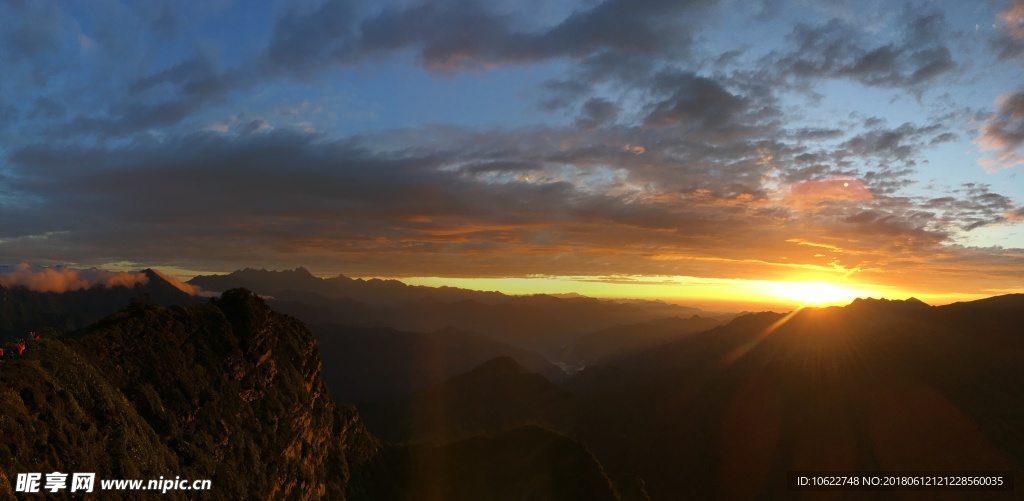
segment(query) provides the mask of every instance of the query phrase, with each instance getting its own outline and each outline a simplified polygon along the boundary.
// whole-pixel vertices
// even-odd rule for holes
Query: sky
[[[1024,2],[819,0],[341,1],[0,1],[0,265],[93,267],[122,270],[156,267],[180,278],[247,267],[281,269],[304,266],[319,276],[390,277],[426,285],[449,284],[514,292],[576,292],[607,297],[818,299],[856,295],[921,298],[935,303],[1024,290]]]

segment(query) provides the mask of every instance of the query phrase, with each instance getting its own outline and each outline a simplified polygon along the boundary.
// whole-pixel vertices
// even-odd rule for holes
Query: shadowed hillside
[[[410,441],[456,435],[463,430],[506,429],[517,424],[541,422],[582,443],[597,456],[625,496],[630,479],[639,479],[652,499],[739,499],[788,497],[784,474],[796,470],[899,471],[1009,471],[1024,474],[1024,353],[1024,296],[1016,295],[934,308],[918,301],[858,300],[846,307],[808,308],[791,315],[771,313],[750,314],[705,332],[688,335],[648,351],[606,360],[607,366],[589,367],[565,383],[561,396],[537,375],[509,369],[510,361],[495,361],[416,395],[401,406],[405,424],[380,419],[386,433],[404,433]],[[1013,492],[971,492],[973,498],[1014,498]],[[837,497],[856,499],[865,493],[849,492]]]
[[[138,304],[64,340],[46,339],[30,342],[25,356],[6,362],[0,369],[7,404],[0,409],[2,470],[8,472],[57,471],[96,472],[98,478],[151,478],[179,476],[192,479],[212,479],[216,494],[237,500],[259,493],[267,498],[341,496],[347,484],[349,458],[370,458],[379,445],[364,429],[354,408],[333,405],[320,377],[321,367],[314,341],[300,322],[272,312],[257,298],[244,291],[232,291],[208,305],[170,308]]]
[[[451,328],[425,334],[400,331],[387,328],[356,328],[339,325],[315,325],[310,327],[316,336],[325,365],[324,378],[336,400],[356,403],[385,402],[405,397],[413,391],[431,386],[495,357],[504,356],[513,358],[531,370],[554,380],[562,380],[565,374],[537,353],[503,344],[480,335]]]
[[[270,310],[262,299],[245,290],[232,290],[204,305],[168,308],[140,302],[79,332],[28,341],[25,353],[0,362],[0,493],[10,498],[15,474],[25,472],[95,472],[100,479],[212,479],[212,499],[404,499],[407,492],[415,499],[499,499],[509,495],[554,499],[617,499],[617,495],[596,460],[578,443],[549,431],[522,431],[421,448],[386,446],[367,432],[355,408],[334,403],[327,393],[316,341],[300,321]],[[136,499],[137,492],[103,492],[102,499]],[[169,500],[188,497],[172,490]],[[431,476],[439,465],[444,467],[443,476]],[[423,491],[427,479],[434,490]]]
[[[559,358],[568,365],[580,367],[602,363],[610,359],[617,358],[663,345],[685,335],[710,329],[723,323],[721,320],[696,315],[685,319],[674,317],[649,321],[640,324],[624,325],[617,325],[581,336],[573,341],[565,349]]]
[[[542,375],[530,372],[510,357],[500,357],[488,361],[467,372],[435,386],[416,392],[408,398],[390,405],[360,406],[373,432],[384,438],[396,441],[435,441],[472,435],[504,431],[525,424],[537,424],[550,427],[558,423],[564,423],[575,401],[573,395],[557,387]]]
[[[591,501],[618,500],[619,496],[594,456],[578,443],[550,430],[534,426],[525,426],[497,434],[469,438],[444,445],[424,444],[405,447],[387,447],[363,470],[371,479],[365,480],[376,500],[413,500],[420,501],[533,500],[538,499]],[[391,479],[392,474],[408,480],[396,482]],[[353,482],[365,481],[357,475]]]

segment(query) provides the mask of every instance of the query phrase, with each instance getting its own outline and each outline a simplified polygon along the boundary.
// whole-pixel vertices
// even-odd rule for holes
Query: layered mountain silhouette
[[[315,325],[310,328],[316,335],[325,366],[324,378],[334,397],[340,401],[358,403],[390,402],[408,396],[411,392],[434,385],[495,357],[509,357],[533,371],[555,380],[564,378],[565,374],[538,353],[504,344],[475,333],[449,328],[430,333],[415,333],[386,328],[358,328],[341,325]]]
[[[332,278],[324,279],[313,276],[306,268],[299,267],[294,270],[278,271],[248,268],[225,275],[196,276],[188,283],[213,291],[221,291],[241,287],[282,300],[316,295],[329,299],[351,299],[371,306],[380,307],[400,305],[429,297],[442,301],[451,302],[469,299],[485,303],[495,303],[505,301],[509,296],[496,292],[486,292],[450,287],[439,287],[411,286],[396,280],[365,279],[354,279],[341,275]]]
[[[230,290],[207,304],[167,307],[139,301],[83,330],[28,341],[26,352],[0,362],[3,404],[0,408],[0,494],[12,499],[14,475],[21,472],[95,472],[99,479],[152,479],[161,478],[211,479],[214,499],[618,499],[618,495],[596,459],[580,444],[554,431],[533,427],[515,427],[499,433],[418,447],[384,444],[367,431],[354,407],[333,403],[322,378],[322,366],[315,338],[299,320],[271,311],[262,299],[245,290]],[[137,499],[139,492],[103,492],[103,499]],[[181,491],[166,493],[170,499],[190,499]]]
[[[369,427],[394,440],[438,440],[469,431],[506,429],[528,423],[553,428],[589,448],[603,465],[625,498],[678,499],[736,499],[788,497],[785,472],[800,470],[867,471],[1010,471],[1019,479],[1024,471],[1024,400],[1024,295],[1013,295],[933,308],[919,301],[858,300],[846,307],[808,308],[790,315],[773,313],[750,314],[704,332],[685,335],[649,350],[608,358],[599,366],[589,366],[557,388],[506,359],[494,360],[449,381],[420,392],[385,412],[375,411],[367,414]],[[1013,492],[974,494],[1013,499]],[[630,489],[639,478],[643,489]]]
[[[333,292],[331,283],[298,270],[291,272],[246,271],[242,276],[279,277],[282,287],[259,294],[232,288],[213,300],[190,296],[154,274],[144,286],[93,289],[64,293],[35,293],[19,287],[0,289],[0,320],[19,338],[26,329],[49,328],[41,339],[29,339],[24,354],[12,356],[10,341],[0,368],[0,492],[9,497],[18,472],[95,471],[100,478],[211,478],[217,498],[376,499],[768,499],[792,497],[785,474],[795,470],[1009,472],[1024,479],[1024,294],[935,307],[916,301],[858,300],[847,306],[749,314],[731,319],[671,315],[675,308],[547,296],[512,297],[452,289],[440,300],[432,290],[383,281],[341,280],[348,292]],[[559,319],[548,331],[562,343],[549,351],[586,368],[568,375],[528,348],[537,332],[507,336],[494,326],[517,315],[518,329]],[[378,324],[403,311],[423,326],[430,305],[446,320],[465,314],[463,325],[482,325],[490,312],[488,333],[452,326],[419,332]],[[341,307],[360,322],[307,324],[270,308],[275,304],[333,318]],[[565,325],[602,309],[614,312],[569,330]],[[971,492],[970,498],[1014,498],[1019,492]]]
[[[578,337],[566,346],[559,358],[567,365],[580,368],[590,365],[599,365],[610,359],[618,358],[666,344],[688,334],[704,331],[725,323],[721,318],[711,318],[694,315],[689,318],[670,317],[631,325],[617,325]]]
[[[389,405],[360,406],[371,428],[378,436],[396,442],[435,442],[453,438],[504,431],[528,424],[562,429],[576,401],[574,395],[560,388],[541,375],[529,371],[511,357],[497,357],[447,381],[415,393],[402,401]]]
[[[340,276],[328,279],[315,277],[302,267],[292,271],[242,270],[226,275],[196,277],[188,282],[211,291],[220,291],[235,287],[243,287],[268,297],[268,303],[278,310],[295,316],[310,324],[341,324],[356,327],[384,327],[413,332],[433,332],[450,327],[481,334],[503,343],[555,356],[576,337],[618,324],[630,324],[674,316],[685,317],[705,313],[698,309],[651,301],[620,302],[582,297],[558,297],[546,295],[516,296],[447,287],[409,286],[394,280],[362,280]]]

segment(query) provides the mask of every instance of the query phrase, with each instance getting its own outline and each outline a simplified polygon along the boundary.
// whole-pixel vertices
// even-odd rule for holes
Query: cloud
[[[67,112],[65,107],[53,99],[46,97],[41,97],[36,99],[32,110],[27,117],[31,119],[40,117],[50,119],[58,119],[64,116]]]
[[[950,30],[943,15],[937,12],[919,13],[908,10],[905,14],[901,40],[883,44],[871,43],[873,38],[847,21],[835,19],[818,26],[798,24],[787,38],[791,46],[788,51],[774,53],[762,62],[774,72],[778,81],[813,78],[851,79],[868,86],[914,88],[956,71],[958,67],[949,48],[945,44]]]
[[[271,79],[307,81],[333,68],[415,53],[420,64],[432,72],[449,72],[560,59],[599,66],[606,59],[620,72],[629,69],[622,62],[637,55],[664,57],[685,49],[699,27],[695,16],[716,2],[712,0],[650,0],[639,4],[623,0],[606,0],[574,10],[555,23],[537,25],[527,16],[500,11],[496,4],[474,0],[443,0],[377,8],[372,4],[342,0],[328,0],[313,8],[297,6],[287,10],[274,22],[265,51],[229,67],[222,67],[208,54],[196,49],[193,56],[139,78],[132,75],[126,94],[115,88],[94,102],[109,103],[105,108],[93,108],[39,131],[55,140],[77,135],[105,139],[131,136],[163,127],[179,125],[212,106],[229,103],[231,96]],[[96,7],[95,14],[104,20],[100,41],[111,54],[133,44],[121,42],[109,25],[128,15],[123,9]],[[608,105],[598,110],[596,100],[581,115],[581,126],[614,118]],[[166,3],[160,12],[148,7],[136,21],[172,26]],[[548,105],[560,107],[550,98]]]
[[[303,12],[297,9],[289,10],[278,19],[273,29],[265,56],[270,64],[279,69],[308,73],[312,68],[325,63],[347,62],[355,57],[355,42],[358,18],[355,2],[340,0],[326,0],[315,11]]]
[[[61,30],[31,25],[37,36],[18,41],[34,53],[31,79],[20,55],[0,54],[23,68],[0,110],[4,149],[0,174],[0,259],[54,262],[124,262],[218,272],[248,265],[282,269],[300,264],[347,274],[468,276],[653,274],[753,278],[857,270],[862,273],[945,272],[929,263],[943,258],[951,270],[980,257],[979,251],[949,247],[964,232],[1017,217],[1009,197],[981,185],[945,191],[910,186],[929,169],[926,152],[964,135],[966,116],[942,113],[944,84],[954,80],[965,46],[941,15],[929,10],[874,14],[837,1],[811,7],[841,18],[792,30],[783,47],[720,45],[728,28],[713,1],[584,1],[527,12],[511,3],[459,0],[372,3],[330,0],[289,4],[281,12],[252,14],[267,29],[247,31],[247,43],[217,49],[233,32],[199,44],[180,23],[191,11],[173,2],[138,7],[133,23],[119,23],[125,9],[96,7],[98,29],[85,33],[65,15]],[[398,75],[460,85],[492,79],[498,99],[513,93],[507,85],[532,85],[516,96],[541,102],[540,125],[521,125],[539,116],[530,109],[504,127],[405,124],[424,118],[411,108],[389,118],[390,105],[380,107],[380,127],[367,128],[341,119],[316,120],[311,109],[280,113],[297,99],[316,101],[325,88],[379,99],[380,91],[362,86]],[[861,109],[833,111],[823,79],[842,79],[875,88],[861,93],[906,99],[885,110],[893,126]],[[1020,147],[1014,108],[1003,104],[981,131],[995,157]],[[765,0],[749,16],[789,22],[790,6]],[[1,19],[4,41],[18,39],[20,25]],[[124,43],[134,28],[148,32],[136,45]],[[916,96],[922,114],[900,118]],[[81,51],[79,35],[96,42],[89,54]],[[282,119],[307,122],[307,132],[282,124]],[[757,25],[782,39],[780,25]],[[506,80],[512,65],[531,65]],[[991,276],[1013,257],[995,260]],[[48,46],[50,33],[66,33]],[[62,63],[43,68],[47,56]]]
[[[224,102],[231,92],[242,90],[255,83],[248,68],[224,71],[219,70],[210,62],[202,58],[194,58],[130,83],[128,97],[118,96],[105,112],[91,115],[79,114],[67,122],[48,128],[47,133],[53,137],[62,139],[68,136],[92,136],[102,138],[131,136],[152,129],[177,125],[207,107]],[[168,95],[171,97],[154,97]]]
[[[32,266],[26,263],[22,263],[13,267],[4,268],[0,266],[0,286],[9,287],[24,287],[37,292],[53,292],[60,293],[97,287],[113,288],[118,287],[133,287],[138,284],[144,284],[148,282],[148,277],[140,272],[113,272],[95,269],[79,270],[62,267],[55,268]]]
[[[17,109],[12,105],[2,101],[0,101],[0,129],[2,129],[8,124],[14,123],[19,114]]]
[[[575,11],[554,24],[530,26],[532,18],[500,11],[497,4],[475,0],[447,0],[390,6],[372,12],[358,3],[344,0],[327,0],[314,9],[291,9],[278,19],[272,32],[265,57],[267,64],[276,70],[308,75],[326,64],[351,64],[367,58],[407,51],[413,52],[421,65],[433,71],[447,72],[509,64],[521,64],[559,58],[579,59],[605,52],[654,53],[689,43],[695,24],[687,14],[694,15],[716,2],[712,0],[652,0],[638,3],[625,0],[604,0]]]
[[[923,137],[941,131],[942,126],[938,124],[932,124],[925,126],[918,126],[910,123],[906,123],[896,128],[878,127],[852,137],[839,145],[853,156],[870,157],[877,157],[888,161],[908,159],[918,152],[924,145]]]
[[[787,201],[791,206],[798,208],[812,208],[824,203],[847,202],[861,202],[873,199],[871,192],[863,182],[853,177],[835,177],[830,179],[805,181],[795,183],[790,186]]]
[[[643,146],[626,143],[623,147],[624,150],[636,155],[640,155],[645,154],[646,150]]]
[[[992,170],[999,170],[1024,163],[1024,158],[1019,150],[1024,143],[1024,90],[1000,96],[997,101],[997,111],[982,125],[981,134],[977,141],[982,150],[991,154],[980,161],[981,165]]]
[[[1001,24],[1007,35],[1019,40],[1024,38],[1024,3],[1018,0],[1010,3],[1007,8],[998,14],[997,18]]]
[[[154,11],[152,20],[149,25],[154,31],[166,37],[171,37],[178,34],[184,22],[173,8],[173,2],[166,0],[162,4],[154,6],[150,3],[144,4],[144,8],[159,9],[159,13]]]
[[[580,116],[576,120],[576,126],[582,129],[590,129],[614,122],[619,112],[619,107],[615,104],[606,99],[598,97],[594,97],[585,102],[581,108]]]
[[[981,188],[950,194],[954,201],[975,200],[977,204],[944,203],[948,209],[927,209],[887,195],[875,196],[870,181],[832,173],[832,168],[792,175],[787,197],[777,201],[764,179],[772,168],[758,155],[756,143],[720,137],[680,139],[676,128],[616,127],[581,130],[572,127],[482,131],[456,128],[387,132],[335,141],[285,130],[238,136],[204,132],[115,146],[63,146],[41,144],[12,151],[9,188],[32,196],[33,204],[3,207],[6,236],[0,234],[0,258],[100,262],[112,255],[119,261],[216,271],[245,266],[281,268],[299,263],[336,273],[382,276],[435,274],[443,276],[600,275],[606,272],[732,278],[786,278],[797,272],[827,274],[852,269],[894,271],[940,251],[949,236],[997,209],[998,201]],[[778,144],[772,162],[785,164],[803,150]],[[839,253],[823,254],[821,249],[786,242],[795,238],[843,249]],[[644,154],[623,147],[643,144]]]
[[[1005,222],[1014,205],[1013,201],[1008,197],[992,191],[989,185],[973,183],[966,183],[946,196],[921,201],[917,205],[922,209],[932,211],[935,215],[937,221],[944,225],[951,227],[958,227],[964,231],[970,231],[983,226]]]
[[[0,30],[4,35],[4,42],[1,54],[8,61],[16,61],[55,52],[59,49],[61,31],[64,26],[66,19],[58,4],[51,1],[17,3],[6,2],[0,6],[1,18],[7,18],[6,22],[0,20]],[[8,22],[13,26],[7,27]]]
[[[1024,1],[1014,0],[1008,4],[1004,10],[997,14],[996,19],[998,30],[996,35],[992,42],[999,58],[1004,60],[1024,57]]]
[[[661,88],[670,89],[671,94],[665,99],[655,103],[643,122],[650,126],[669,126],[684,122],[707,129],[721,129],[733,122],[734,118],[748,108],[748,102],[745,98],[734,95],[713,80],[690,73],[660,74],[656,85]]]
[[[541,61],[556,58],[580,59],[591,55],[610,52],[657,53],[677,45],[686,45],[694,28],[687,24],[687,14],[694,15],[715,2],[702,0],[653,0],[642,2],[623,0],[604,0],[587,9],[578,10],[553,25],[533,30],[516,29],[513,24],[514,17],[493,11],[489,2],[468,0],[420,3],[411,6],[385,9],[376,16],[361,23],[357,35],[352,28],[336,30],[326,33],[308,26],[314,17],[286,17],[272,40],[271,47],[291,45],[308,46],[315,37],[317,47],[329,47],[329,54],[317,49],[313,54],[336,59],[340,56],[351,57],[409,49],[415,50],[425,68],[442,71]],[[329,17],[339,8],[329,1],[320,9],[330,11],[326,16],[319,11],[315,17]],[[310,35],[302,35],[296,30],[306,26]]]
[[[195,82],[217,77],[217,69],[211,59],[197,55],[165,69],[136,80],[129,85],[129,91],[133,94],[140,94],[162,85],[167,85],[175,87],[185,87],[198,88],[203,87]]]

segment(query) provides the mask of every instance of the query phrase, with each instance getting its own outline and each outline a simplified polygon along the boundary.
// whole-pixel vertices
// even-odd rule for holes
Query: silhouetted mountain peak
[[[503,356],[494,358],[483,363],[471,370],[467,375],[471,375],[475,377],[486,376],[501,376],[515,374],[524,374],[528,372],[525,368],[512,358],[507,356]]]
[[[159,288],[164,289],[169,287],[179,291],[182,290],[175,286],[169,281],[159,272],[151,268],[147,268],[140,272],[148,278],[147,286],[153,288]]]
[[[726,327],[733,328],[738,328],[755,327],[765,323],[770,323],[778,320],[784,317],[785,314],[768,311],[748,313],[738,317],[726,324]]]
[[[255,293],[245,288],[235,288],[222,293],[219,298],[215,298],[214,301],[221,309],[236,307],[252,307],[262,312],[269,310],[264,299]]]
[[[921,308],[919,307],[931,308],[931,306],[914,297],[911,297],[905,300],[892,300],[884,298],[857,298],[848,306],[853,307],[889,307],[912,308]]]
[[[261,297],[247,289],[239,288],[223,292],[219,298],[212,299],[212,303],[222,310],[225,315],[230,321],[235,331],[242,332],[254,332],[263,330],[271,315],[272,311]]]
[[[146,284],[134,284],[135,289],[143,288],[144,292],[160,298],[157,302],[164,305],[177,304],[183,302],[181,297],[190,298],[184,301],[188,302],[199,297],[208,297],[212,295],[204,291],[202,287],[183,282],[173,276],[165,274],[155,269],[147,268],[141,272],[147,279]]]

